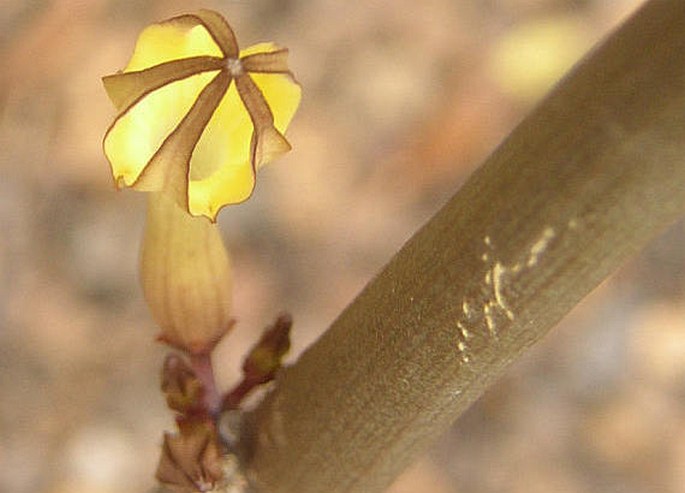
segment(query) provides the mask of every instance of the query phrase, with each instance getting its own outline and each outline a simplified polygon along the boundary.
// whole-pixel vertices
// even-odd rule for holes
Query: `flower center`
[[[240,59],[236,58],[228,58],[226,61],[226,65],[228,69],[230,74],[235,77],[242,75],[244,70],[242,65]]]

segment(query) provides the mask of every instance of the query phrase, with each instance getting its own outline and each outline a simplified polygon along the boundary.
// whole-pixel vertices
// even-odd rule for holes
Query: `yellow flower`
[[[287,66],[287,50],[270,43],[257,44],[240,52],[232,29],[218,13],[202,9],[195,13],[182,15],[146,28],[139,37],[132,57],[124,71],[103,78],[104,85],[119,114],[105,136],[104,148],[117,185],[144,191],[162,191],[173,196],[174,201],[193,215],[202,215],[214,221],[219,210],[224,206],[246,200],[254,190],[256,169],[291,149],[283,135],[300,101],[300,89]]]
[[[141,259],[142,287],[153,316],[161,329],[160,339],[193,355],[207,355],[232,325],[231,310],[231,264],[219,231],[214,222],[221,207],[248,199],[254,189],[256,169],[291,148],[283,135],[300,101],[300,89],[287,67],[287,50],[266,42],[239,52],[233,31],[217,12],[202,10],[192,14],[182,15],[146,28],[140,35],[131,59],[123,72],[103,78],[106,91],[120,113],[104,137],[104,148],[117,185],[149,192],[148,213]]]

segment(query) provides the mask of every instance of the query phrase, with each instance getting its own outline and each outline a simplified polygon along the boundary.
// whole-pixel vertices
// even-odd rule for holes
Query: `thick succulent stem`
[[[536,342],[603,279],[685,211],[685,28],[685,1],[652,0],[579,65],[512,134],[435,217],[417,233],[341,315],[326,334],[278,379],[276,388],[254,414],[254,449],[250,473],[261,493],[379,493],[418,454],[456,419],[522,352]]]

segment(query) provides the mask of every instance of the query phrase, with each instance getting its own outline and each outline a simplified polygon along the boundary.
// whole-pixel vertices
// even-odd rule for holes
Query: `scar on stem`
[[[467,300],[464,300],[462,304],[462,310],[464,314],[466,317],[470,317],[471,315],[471,308]]]
[[[494,291],[495,299],[499,307],[502,309],[509,320],[514,320],[515,316],[506,302],[502,293],[502,287],[503,277],[507,269],[499,262],[496,262],[492,270],[493,287]]]
[[[457,326],[459,329],[462,336],[465,340],[468,340],[471,336],[471,334],[461,322],[457,322]]]
[[[470,361],[469,357],[466,353],[466,346],[464,342],[463,341],[459,341],[457,345],[457,347],[461,355],[462,360],[466,363]]]
[[[548,246],[550,241],[555,235],[554,229],[550,227],[546,227],[541,236],[531,248],[528,259],[526,263],[527,267],[532,267],[536,265],[538,261],[541,254],[545,251]]]
[[[492,302],[487,302],[483,307],[483,313],[489,333],[496,338],[497,334],[493,316],[492,313]]]

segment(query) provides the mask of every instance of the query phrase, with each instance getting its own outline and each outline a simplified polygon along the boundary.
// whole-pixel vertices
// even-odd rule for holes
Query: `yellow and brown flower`
[[[104,139],[104,148],[117,185],[144,191],[160,191],[172,195],[175,202],[193,215],[203,215],[214,221],[221,207],[244,201],[254,190],[256,169],[291,149],[283,134],[300,102],[300,89],[287,65],[288,50],[269,43],[262,43],[240,51],[234,33],[224,19],[217,12],[202,10],[195,13],[182,15],[146,28],[139,37],[131,60],[123,71],[103,78],[106,90],[119,113]]]

